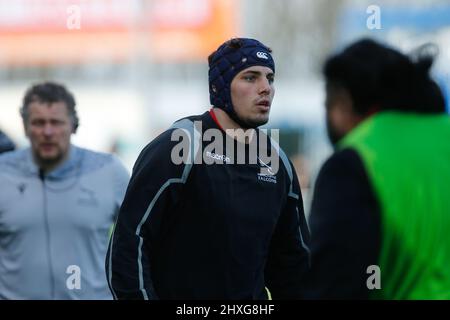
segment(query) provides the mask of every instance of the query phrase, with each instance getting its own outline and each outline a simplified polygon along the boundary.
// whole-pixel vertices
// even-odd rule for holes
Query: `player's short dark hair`
[[[66,105],[73,124],[73,132],[75,133],[79,125],[79,119],[75,108],[76,104],[75,98],[71,92],[66,89],[63,85],[57,83],[51,82],[44,82],[32,86],[26,91],[20,111],[24,124],[26,124],[28,120],[29,116],[29,105],[33,102],[47,103],[64,102]]]

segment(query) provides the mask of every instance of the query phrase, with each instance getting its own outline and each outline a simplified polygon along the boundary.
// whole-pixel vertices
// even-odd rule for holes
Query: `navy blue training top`
[[[245,157],[245,163],[237,164],[237,152],[231,153],[225,147],[230,141],[235,142],[232,151],[244,146],[248,156],[250,147],[237,142],[221,131],[208,111],[201,115],[182,119],[147,145],[140,155],[134,167],[132,177],[115,227],[106,261],[106,269],[111,290],[116,299],[267,299],[266,286],[274,299],[294,299],[302,297],[304,276],[309,266],[309,234],[305,220],[300,187],[294,168],[281,149],[275,150],[276,143],[268,139],[266,144],[262,143],[258,149],[258,161],[252,164],[250,156]],[[193,159],[196,155],[202,157],[202,163],[185,161],[179,164],[174,164],[173,155],[181,152],[178,148],[182,139],[173,141],[172,135],[181,132],[176,129],[184,129],[190,138],[188,145],[191,151],[186,159]],[[223,150],[208,150],[211,141],[198,140],[207,129],[217,129],[223,139]],[[259,162],[264,147],[276,152],[273,163]],[[216,160],[214,164],[206,164],[205,159]],[[275,162],[279,162],[278,170],[273,169]],[[264,133],[258,131],[258,137]]]

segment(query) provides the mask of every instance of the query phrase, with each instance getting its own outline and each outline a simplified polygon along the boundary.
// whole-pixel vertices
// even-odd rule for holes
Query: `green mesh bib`
[[[381,209],[382,219],[381,251],[379,258],[379,264],[381,271],[381,290],[374,290],[372,297],[384,299],[450,299],[450,117],[446,115],[424,115],[393,112],[383,112],[366,120],[345,137],[339,144],[339,149],[349,147],[357,151],[362,159]]]

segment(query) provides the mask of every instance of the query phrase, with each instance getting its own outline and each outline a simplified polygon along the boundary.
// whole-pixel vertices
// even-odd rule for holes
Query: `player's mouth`
[[[257,105],[257,106],[264,111],[266,111],[270,110],[270,105],[271,105],[269,100],[261,100],[255,104]]]

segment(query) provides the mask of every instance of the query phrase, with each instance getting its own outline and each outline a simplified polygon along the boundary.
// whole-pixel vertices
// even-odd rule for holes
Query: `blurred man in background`
[[[15,145],[7,135],[5,134],[0,130],[0,153],[11,151],[12,151],[15,149]]]
[[[316,183],[310,219],[312,263],[310,298],[450,299],[450,203],[447,184],[450,179],[450,118],[445,113],[445,105],[442,93],[428,73],[434,58],[419,51],[416,57],[409,57],[395,50],[370,40],[361,40],[328,59],[324,67],[327,94],[326,105],[328,133],[336,151],[323,166]]]
[[[114,157],[80,148],[71,144],[71,135],[76,132],[78,125],[74,96],[61,85],[54,83],[43,83],[32,86],[25,95],[21,112],[26,135],[30,141],[31,146],[23,150],[3,154],[0,158],[0,299],[111,299],[104,272],[104,263],[110,230],[123,197],[128,179],[127,169]]]
[[[267,123],[274,93],[274,81],[275,65],[269,48],[254,39],[238,38],[224,43],[209,58],[210,101],[214,108],[201,115],[188,117],[177,122],[148,145],[137,160],[110,244],[106,268],[111,289],[117,299],[267,299],[266,286],[274,299],[301,298],[303,283],[309,260],[307,244],[309,237],[305,219],[300,187],[295,170],[283,151],[257,127]],[[189,133],[183,161],[175,161],[179,139],[175,135]],[[265,159],[263,149],[271,151],[270,162]],[[215,149],[208,149],[212,140],[215,144]],[[207,133],[213,135],[206,139]]]

